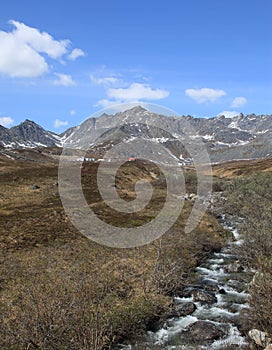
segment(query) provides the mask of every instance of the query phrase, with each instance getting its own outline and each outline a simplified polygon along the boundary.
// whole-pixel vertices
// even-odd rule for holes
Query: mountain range
[[[145,139],[164,146],[179,160],[191,159],[188,150],[188,142],[192,145],[198,141],[205,145],[212,162],[220,162],[238,159],[250,159],[268,157],[272,157],[272,115],[257,115],[253,114],[247,115],[240,114],[232,118],[221,116],[210,118],[198,118],[187,116],[172,117],[152,112],[140,106],[136,106],[123,112],[119,112],[115,114],[103,114],[97,118],[86,119],[81,125],[70,128],[60,135],[46,130],[34,122],[27,119],[22,123],[9,129],[0,125],[0,145],[2,154],[6,149],[18,148],[61,147],[70,143],[74,147],[87,147],[102,152],[110,148],[114,144],[118,144],[121,140],[129,143],[136,138]]]

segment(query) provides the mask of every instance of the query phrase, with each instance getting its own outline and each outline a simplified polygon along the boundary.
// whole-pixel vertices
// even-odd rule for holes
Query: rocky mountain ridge
[[[171,151],[176,158],[190,158],[188,150],[193,144],[198,143],[206,146],[212,162],[219,162],[237,159],[248,159],[268,157],[272,157],[272,115],[258,115],[253,114],[247,115],[240,114],[232,118],[221,116],[210,118],[197,118],[190,116],[167,116],[149,111],[140,105],[122,112],[114,114],[103,114],[99,117],[86,119],[80,126],[70,128],[60,135],[45,130],[37,124],[29,120],[9,129],[0,125],[0,147],[9,148],[61,147],[63,143],[77,147],[98,147],[107,149],[108,145],[116,144],[122,141],[129,143],[137,137],[163,145]]]
[[[47,131],[33,121],[26,119],[25,121],[16,126],[12,127],[9,129],[4,127],[0,125],[0,146],[7,148],[24,148],[47,147],[59,147],[63,144],[60,136],[50,131]]]

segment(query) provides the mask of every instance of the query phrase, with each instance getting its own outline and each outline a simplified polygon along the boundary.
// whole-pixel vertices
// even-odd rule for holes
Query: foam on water
[[[180,332],[187,329],[188,326],[200,320],[211,322],[221,329],[225,332],[225,336],[209,345],[205,344],[199,344],[198,349],[217,350],[233,345],[236,347],[242,348],[247,344],[244,337],[240,333],[236,326],[232,323],[232,319],[238,317],[240,309],[249,307],[248,300],[249,294],[244,291],[238,291],[235,287],[239,282],[239,275],[248,272],[246,271],[236,273],[226,272],[223,266],[231,265],[237,258],[232,252],[234,246],[240,245],[244,242],[240,237],[238,230],[230,224],[225,222],[222,226],[230,230],[233,234],[235,241],[230,243],[220,252],[213,253],[211,257],[205,261],[203,265],[196,268],[196,272],[206,281],[215,282],[218,287],[226,293],[216,293],[217,303],[210,305],[193,301],[193,296],[185,298],[183,297],[174,297],[175,303],[190,302],[195,303],[197,308],[192,315],[178,318],[169,319],[161,329],[155,333],[148,331],[148,340],[145,341],[143,349],[152,349],[152,345],[156,345],[165,350],[183,350],[197,349],[194,347],[183,343],[176,345],[166,345],[167,341]],[[133,346],[129,345],[120,349],[124,350],[134,350]]]
[[[219,277],[225,276],[227,275],[224,270],[225,269],[221,268],[217,270],[207,268],[203,267],[197,267],[196,270],[197,271],[201,273],[202,275],[207,276],[214,276],[218,277],[221,276]]]
[[[155,344],[162,344],[168,340],[170,336],[172,336],[184,330],[190,325],[198,321],[198,318],[194,316],[190,316],[181,317],[174,321],[172,325],[170,327],[161,329],[157,332],[155,333],[149,332],[149,336],[153,334],[153,339],[155,340]]]
[[[238,345],[241,348],[247,344],[244,338],[244,337],[241,336],[239,331],[236,327],[231,324],[230,323],[230,327],[228,335],[226,338],[218,340],[211,344],[211,345],[210,349],[217,350],[221,349],[226,346],[234,345]]]

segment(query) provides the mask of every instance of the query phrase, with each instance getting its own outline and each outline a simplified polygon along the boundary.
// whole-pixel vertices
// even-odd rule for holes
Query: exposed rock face
[[[91,118],[85,121],[76,131],[82,143],[82,137],[84,130],[88,129],[88,134],[92,133],[92,140],[96,144],[104,145],[111,141],[117,143],[124,139],[128,141],[134,137],[138,137],[155,140],[156,142],[161,143],[173,153],[178,159],[182,155],[183,160],[189,156],[182,142],[194,144],[198,141],[204,142],[209,152],[212,161],[224,161],[234,159],[256,158],[272,155],[272,115],[258,116],[253,114],[245,116],[241,114],[233,118],[226,118],[223,116],[212,118],[194,118],[190,116],[171,117],[158,114],[148,111],[143,108],[138,106],[123,112],[118,113],[113,116],[105,114],[95,120]],[[103,131],[99,135],[97,132],[99,129]]]
[[[7,145],[12,143],[12,135],[10,133],[9,129],[6,128],[0,125],[0,145],[3,146]]]
[[[45,147],[50,147],[61,146],[61,139],[58,135],[44,129],[40,126],[32,121],[27,119],[22,123],[17,126],[13,127],[9,129],[0,126],[0,145],[10,148],[30,148],[42,146]]]
[[[189,161],[191,156],[188,152],[187,145],[193,146],[198,142],[204,143],[209,153],[212,162],[219,162],[237,159],[251,159],[272,156],[272,115],[245,115],[241,114],[233,118],[227,118],[223,116],[212,118],[196,118],[189,116],[171,117],[151,112],[138,106],[128,110],[111,115],[104,114],[97,118],[90,118],[86,120],[78,127],[74,127],[59,135],[45,130],[34,122],[27,120],[19,125],[9,129],[0,126],[0,146],[14,148],[44,146],[61,146],[61,141],[68,140],[76,146],[79,143],[94,147],[106,147],[111,144],[116,144],[123,140],[129,143],[132,139],[137,137],[161,144],[166,148],[181,162],[185,163]]]

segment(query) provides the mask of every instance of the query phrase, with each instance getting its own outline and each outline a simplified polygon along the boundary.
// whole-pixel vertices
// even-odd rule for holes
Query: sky
[[[170,109],[181,115],[192,115],[198,117],[212,117],[223,114],[229,117],[239,113],[272,114],[272,0],[170,0],[166,1],[144,0],[53,0],[42,1],[32,0],[2,0],[0,14],[0,124],[9,128],[29,118],[47,129],[59,133],[71,126],[77,125],[97,111],[117,103],[144,102],[157,104]]]

